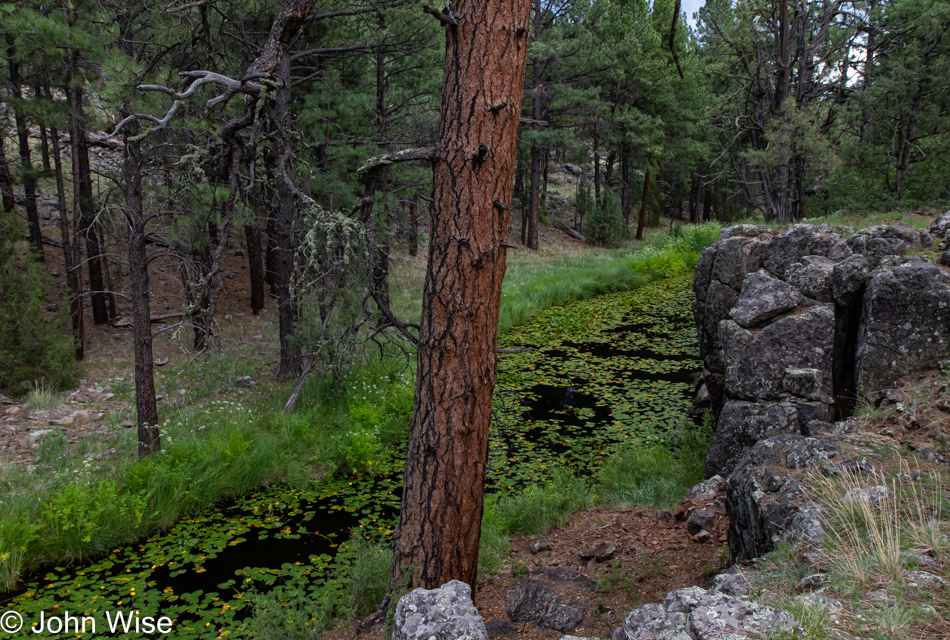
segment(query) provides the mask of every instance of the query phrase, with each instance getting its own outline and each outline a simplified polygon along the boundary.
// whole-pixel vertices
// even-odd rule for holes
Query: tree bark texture
[[[128,247],[133,325],[135,392],[138,439],[138,454],[140,459],[161,449],[154,378],[147,248],[143,210],[140,142],[134,141],[139,129],[139,122],[132,122],[124,135],[125,149],[124,171],[126,179],[126,203],[125,212],[128,229]]]
[[[463,0],[451,6],[459,26],[446,28],[446,52],[441,108],[439,156],[434,165],[434,209],[422,314],[413,418],[409,436],[400,522],[396,534],[390,593],[403,586],[434,588],[453,578],[475,584],[488,455],[488,436],[496,368],[497,330],[509,218],[528,39],[525,34],[530,16],[530,0]],[[503,102],[508,105],[494,113],[491,107]]]
[[[66,196],[64,175],[58,129],[51,126],[50,133],[58,203],[60,214],[60,225],[61,239],[64,255],[64,266],[67,284],[71,292],[70,307],[70,316],[73,335],[76,361],[80,361],[84,358],[82,300],[81,293],[82,289],[80,276],[73,259],[73,250],[72,246]],[[52,100],[51,90],[49,84],[48,79],[44,79],[44,93],[47,100]]]
[[[26,208],[30,245],[38,260],[43,261],[44,257],[42,238],[37,207],[36,176],[32,165],[27,121],[21,109],[17,108],[14,113],[14,118],[17,134]],[[6,38],[7,42],[8,66],[11,87],[15,98],[22,99],[22,86],[13,35],[7,34]]]
[[[280,353],[280,360],[276,376],[278,380],[293,379],[299,377],[301,365],[299,350],[292,340],[296,315],[296,305],[291,286],[295,257],[293,237],[293,227],[295,212],[294,194],[285,177],[279,173],[277,177],[277,187],[276,244],[275,248],[278,283],[277,287]],[[290,130],[290,107],[291,99],[289,58],[284,56],[277,67],[277,77],[283,80],[282,86],[276,91],[273,110],[283,155],[289,157],[293,142]]]
[[[256,223],[251,225],[245,225],[244,229],[249,265],[249,272],[251,295],[251,307],[253,315],[258,315],[264,307],[264,274],[262,236],[260,227]]]
[[[635,238],[637,240],[642,240],[645,221],[646,210],[650,183],[650,173],[648,169],[644,175],[644,181],[641,204]]]
[[[68,91],[71,126],[71,149],[73,158],[74,206],[77,210],[77,230],[85,239],[94,324],[105,324],[108,320],[100,254],[100,248],[98,230],[95,221],[95,205],[93,196],[90,164],[88,150],[85,119],[82,107],[82,92],[80,88],[71,85]],[[70,75],[77,65],[76,53],[72,52]],[[69,84],[73,85],[72,78]]]

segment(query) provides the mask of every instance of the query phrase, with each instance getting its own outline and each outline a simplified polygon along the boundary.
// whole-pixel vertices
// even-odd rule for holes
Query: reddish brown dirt
[[[586,609],[583,621],[569,634],[582,637],[609,637],[631,610],[649,602],[660,602],[668,591],[695,585],[706,585],[716,571],[722,568],[718,563],[723,556],[727,523],[723,520],[715,527],[709,542],[701,543],[693,541],[686,528],[685,520],[657,518],[657,510],[651,507],[622,509],[596,507],[576,513],[566,525],[543,536],[513,538],[509,561],[499,574],[481,581],[474,593],[474,604],[487,624],[495,620],[506,620],[507,591],[521,578],[527,576],[544,581],[557,591],[563,604],[582,603]],[[542,628],[533,623],[516,623],[517,631],[498,637],[537,640],[556,640],[566,634]],[[618,548],[614,557],[603,562],[583,560],[579,555],[597,541],[603,541]],[[358,638],[362,640],[384,640],[383,629],[377,628],[360,636],[354,635],[353,626],[346,626],[326,635],[327,640]],[[587,588],[576,582],[559,580],[549,575],[548,569],[567,569],[589,579]],[[554,549],[533,554],[531,547],[542,537],[550,541]]]

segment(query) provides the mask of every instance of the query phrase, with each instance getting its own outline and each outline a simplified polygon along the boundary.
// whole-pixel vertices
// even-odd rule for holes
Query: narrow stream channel
[[[527,353],[500,356],[498,386],[490,446],[489,491],[496,492],[543,480],[562,465],[589,476],[611,453],[682,426],[692,393],[691,377],[700,367],[690,309],[690,278],[664,281],[633,292],[612,294],[548,309],[501,338],[502,347],[531,348]],[[72,637],[159,637],[155,634],[106,633],[104,611],[138,610],[141,616],[168,616],[174,620],[173,638],[225,637],[249,611],[244,597],[249,590],[265,591],[285,587],[313,591],[335,578],[335,568],[352,554],[344,543],[355,528],[369,537],[390,537],[398,514],[401,476],[359,479],[333,478],[308,493],[279,488],[258,492],[180,522],[168,532],[137,545],[119,548],[95,562],[54,568],[32,578],[24,589],[2,603],[3,608],[17,610],[29,621],[38,619],[39,611],[68,611],[75,616],[94,616],[100,623],[95,634],[68,634]],[[29,634],[22,637],[62,637],[54,634]]]

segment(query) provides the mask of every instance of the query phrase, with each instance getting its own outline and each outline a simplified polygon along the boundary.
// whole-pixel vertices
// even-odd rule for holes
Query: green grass
[[[713,222],[698,226],[676,227],[672,234],[662,235],[632,250],[628,248],[608,250],[581,256],[569,255],[549,261],[519,261],[510,263],[503,287],[499,321],[500,333],[522,324],[543,308],[575,300],[582,300],[601,294],[634,289],[659,279],[683,274],[695,267],[702,249],[718,241],[721,227]]]
[[[39,380],[34,382],[27,395],[26,400],[26,406],[29,411],[50,411],[55,409],[62,405],[62,399],[52,386],[46,384],[45,380]]]
[[[405,439],[411,414],[412,378],[404,370],[377,363],[354,371],[344,393],[335,392],[332,382],[315,377],[306,385],[296,412],[286,415],[281,412],[284,393],[243,403],[223,400],[183,408],[161,425],[162,451],[136,463],[136,434],[134,429],[119,429],[112,440],[91,443],[70,453],[58,432],[40,440],[38,472],[4,467],[0,476],[0,564],[0,580],[7,591],[21,574],[50,563],[68,563],[85,559],[171,526],[183,515],[200,512],[229,497],[240,496],[269,482],[305,487],[328,473],[368,473],[391,470],[393,449]],[[111,446],[118,454],[85,460],[83,451],[105,453]],[[370,441],[374,446],[353,447],[354,440]]]

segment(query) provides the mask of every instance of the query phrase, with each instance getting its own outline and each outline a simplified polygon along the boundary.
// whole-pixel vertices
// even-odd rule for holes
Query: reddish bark
[[[530,0],[463,0],[451,5],[458,27],[446,27],[446,51],[438,157],[434,165],[434,209],[418,351],[418,365],[413,418],[409,437],[400,522],[396,534],[390,591],[403,586],[433,588],[453,578],[475,584],[487,464],[489,426],[496,371],[497,328],[511,198],[516,161],[516,149],[528,40],[525,33],[530,17]],[[492,106],[504,102],[508,106],[493,112]]]

